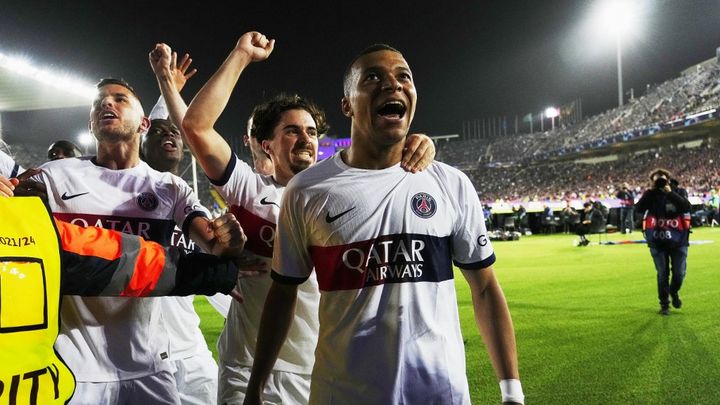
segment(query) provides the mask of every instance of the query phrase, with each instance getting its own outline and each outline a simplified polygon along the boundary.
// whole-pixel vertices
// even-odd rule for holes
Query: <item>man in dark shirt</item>
[[[648,246],[656,268],[660,314],[669,316],[669,308],[670,302],[674,308],[681,308],[682,302],[678,294],[685,276],[689,241],[690,215],[690,204],[687,198],[671,187],[670,181],[671,175],[666,169],[655,169],[650,176],[653,187],[645,191],[641,198],[636,205],[637,212],[643,215],[643,227]]]

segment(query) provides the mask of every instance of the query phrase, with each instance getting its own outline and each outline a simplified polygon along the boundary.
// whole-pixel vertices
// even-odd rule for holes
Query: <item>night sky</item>
[[[93,84],[103,76],[125,77],[137,89],[148,112],[159,92],[146,57],[156,42],[165,42],[180,53],[190,52],[199,71],[182,92],[187,102],[217,68],[243,33],[255,29],[278,41],[269,60],[251,65],[244,73],[218,127],[225,136],[242,134],[251,106],[280,91],[296,92],[313,100],[325,108],[331,125],[330,136],[348,136],[349,121],[340,114],[339,101],[342,95],[342,73],[352,57],[367,45],[383,41],[401,50],[412,68],[420,100],[412,130],[433,135],[461,133],[463,121],[493,116],[520,116],[581,97],[585,115],[597,113],[617,105],[617,82],[615,49],[613,41],[592,36],[584,29],[591,1],[340,1],[290,2],[136,2],[74,1],[53,2],[3,1],[0,7],[0,53],[30,55],[36,63],[73,71]],[[643,93],[646,84],[660,82],[678,75],[682,69],[714,56],[720,41],[720,0],[659,0],[641,2],[649,7],[638,19],[639,35],[624,44],[623,69],[625,89],[635,88],[636,96]],[[9,142],[21,135],[31,140],[41,137],[72,138],[86,126],[89,107],[42,114],[7,114],[2,127]]]

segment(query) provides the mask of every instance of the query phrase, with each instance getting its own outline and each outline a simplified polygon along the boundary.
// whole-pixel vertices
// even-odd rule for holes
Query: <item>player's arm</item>
[[[63,273],[61,290],[63,294],[90,296],[115,296],[134,297],[201,294],[210,295],[218,292],[227,293],[234,288],[238,274],[238,270],[230,259],[222,259],[215,256],[201,253],[186,254],[183,250],[173,247],[165,248],[157,243],[145,240],[138,236],[96,227],[81,227],[58,220],[54,220],[61,244],[61,256]]]
[[[218,70],[202,88],[194,98],[189,106],[182,123],[188,145],[194,155],[198,160],[206,175],[211,179],[221,179],[232,156],[231,148],[224,139],[213,127],[225,108],[242,71],[252,62],[265,60],[272,52],[274,45],[274,40],[269,40],[263,35],[257,32],[249,32],[240,37],[235,47]]]
[[[481,334],[497,377],[501,381],[501,385],[506,384],[514,384],[506,380],[515,380],[519,382],[519,375],[515,335],[511,317],[504,294],[495,276],[492,266],[476,270],[461,270],[470,287],[476,324]],[[507,388],[500,388],[503,390],[504,404],[522,404],[524,400],[521,388],[520,394],[506,399]]]
[[[262,392],[288,334],[294,316],[297,297],[297,284],[285,284],[273,281],[266,298],[260,324],[255,351],[255,356],[244,402],[245,405],[256,404],[262,404]]]
[[[26,170],[16,177],[19,182],[16,186],[14,192],[14,196],[36,196],[47,202],[48,197],[46,187],[42,180],[41,174],[42,170],[38,168],[32,168]]]
[[[177,57],[177,53],[172,51],[170,47],[163,43],[158,43],[155,47],[149,54],[149,62],[157,80],[160,91],[167,108],[167,113],[173,123],[182,131],[181,124],[184,116],[188,107],[180,95],[180,91],[184,86],[187,80],[193,76],[197,71],[196,69],[188,70],[192,60],[186,53],[178,64]],[[159,117],[160,118],[167,118],[167,116]]]
[[[227,213],[213,220],[203,216],[197,216],[190,218],[189,233],[191,239],[201,247],[205,251],[217,256],[239,258],[244,248],[244,245],[247,239],[239,223],[232,213]]]
[[[410,172],[414,173],[426,169],[434,159],[436,152],[434,142],[426,134],[412,134],[407,136],[401,160],[401,167]]]

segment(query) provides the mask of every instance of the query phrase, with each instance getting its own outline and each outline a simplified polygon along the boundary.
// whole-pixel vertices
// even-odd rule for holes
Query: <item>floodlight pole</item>
[[[621,37],[620,33],[616,33],[616,44],[617,60],[618,82],[618,103],[619,107],[623,107],[623,94],[622,71],[622,60],[621,41]]]

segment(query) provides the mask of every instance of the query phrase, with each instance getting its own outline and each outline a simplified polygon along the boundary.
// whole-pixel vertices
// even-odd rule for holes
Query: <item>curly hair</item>
[[[258,105],[253,109],[252,116],[252,125],[250,129],[250,136],[256,138],[260,143],[264,140],[271,140],[273,137],[273,130],[280,120],[282,115],[285,111],[299,109],[307,111],[311,116],[315,122],[318,135],[321,136],[327,133],[329,129],[324,111],[318,106],[312,102],[296,94],[289,95],[282,93],[263,103]]]

